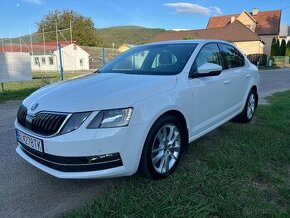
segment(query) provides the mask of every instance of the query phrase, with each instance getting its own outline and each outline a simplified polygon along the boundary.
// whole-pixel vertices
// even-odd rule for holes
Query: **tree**
[[[275,50],[276,56],[280,56],[280,41],[281,40],[277,39],[276,44],[276,52]]]
[[[61,11],[55,10],[56,11],[51,11],[46,15],[36,24],[38,33],[42,33],[43,31],[48,32],[52,31],[55,34],[48,34],[44,36],[47,41],[55,41],[56,39],[55,33],[56,29],[56,23],[59,30],[64,29],[68,29],[70,26],[70,21],[72,25],[72,30],[73,40],[77,41],[80,45],[91,46],[96,46],[102,44],[101,40],[98,36],[95,28],[94,23],[91,18],[83,16],[76,12],[72,10],[65,10]],[[62,34],[66,40],[70,40],[71,36],[70,35],[70,31],[61,31]],[[59,40],[64,40],[60,33],[59,35]]]
[[[197,38],[192,35],[188,35],[186,36],[185,36],[181,39],[186,40],[192,40]]]
[[[277,56],[276,51],[277,50],[276,47],[276,39],[277,38],[273,37],[271,47],[271,56]]]
[[[281,43],[280,50],[279,49],[280,53],[279,55],[281,56],[285,56],[286,52],[286,42],[284,38]]]
[[[290,39],[287,44],[286,55],[287,56],[289,56],[290,58]]]

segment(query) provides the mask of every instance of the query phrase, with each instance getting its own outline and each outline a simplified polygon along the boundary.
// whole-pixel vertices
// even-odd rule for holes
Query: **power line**
[[[284,10],[290,8],[290,4],[289,6],[287,6],[281,9],[282,10]]]

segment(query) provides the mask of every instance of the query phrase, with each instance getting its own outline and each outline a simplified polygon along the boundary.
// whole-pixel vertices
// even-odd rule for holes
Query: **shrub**
[[[281,43],[280,49],[279,52],[280,57],[281,56],[285,56],[286,52],[286,42],[284,38]]]

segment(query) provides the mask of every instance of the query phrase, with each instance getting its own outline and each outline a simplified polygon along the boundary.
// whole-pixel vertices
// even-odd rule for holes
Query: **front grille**
[[[37,114],[34,116],[27,114],[27,110],[25,106],[21,105],[18,111],[17,116],[17,120],[20,125],[25,128],[30,130],[35,133],[45,136],[49,136],[57,133],[67,116],[66,114],[58,114],[50,112],[41,112]]]

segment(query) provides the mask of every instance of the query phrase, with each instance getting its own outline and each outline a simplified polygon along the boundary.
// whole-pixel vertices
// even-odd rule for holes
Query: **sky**
[[[164,0],[75,0],[0,0],[0,8],[2,9],[0,15],[0,38],[5,37],[13,37],[28,34],[36,31],[36,23],[42,19],[50,10],[72,9],[85,16],[91,17],[97,28],[101,28],[113,26],[126,25],[135,25],[147,27],[170,29],[197,29],[206,28],[209,17],[236,13],[240,13],[244,10],[252,11],[253,8],[259,8],[261,11],[282,9],[282,23],[290,25],[290,0],[196,0],[192,1]]]

